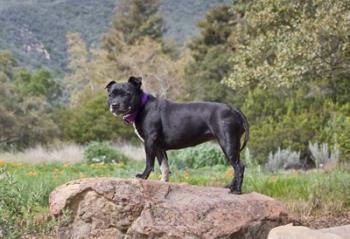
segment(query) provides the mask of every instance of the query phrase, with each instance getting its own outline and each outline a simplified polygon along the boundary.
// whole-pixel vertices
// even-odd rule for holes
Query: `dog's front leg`
[[[170,181],[169,180],[169,175],[170,173],[166,151],[162,150],[163,149],[158,149],[157,152],[157,157],[160,168],[162,174],[161,181],[166,182]]]
[[[143,173],[139,174],[136,175],[137,178],[147,179],[152,171],[154,170],[154,166],[156,154],[155,137],[149,137],[145,139],[145,143],[146,161],[146,167]]]

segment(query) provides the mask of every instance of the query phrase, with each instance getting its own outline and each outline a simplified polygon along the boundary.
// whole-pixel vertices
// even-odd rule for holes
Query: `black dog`
[[[235,175],[229,187],[232,193],[241,193],[241,187],[243,180],[245,167],[240,160],[240,152],[247,143],[249,135],[249,126],[246,118],[241,111],[226,104],[210,102],[202,102],[182,104],[174,103],[167,100],[158,99],[142,91],[141,87],[142,81],[142,77],[130,77],[127,83],[118,83],[111,81],[106,87],[109,95],[108,99],[109,109],[116,116],[123,116],[124,120],[129,123],[133,123],[136,132],[144,143],[146,155],[146,167],[143,173],[135,175],[146,180],[154,168],[155,157],[157,157],[163,176],[162,180],[167,181],[169,172],[167,160],[166,150],[178,149],[196,145],[211,140],[216,139],[221,147],[226,157],[234,168]],[[242,147],[240,147],[240,138],[245,132],[245,139]]]

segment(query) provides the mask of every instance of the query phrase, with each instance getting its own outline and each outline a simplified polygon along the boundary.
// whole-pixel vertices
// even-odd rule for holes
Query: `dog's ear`
[[[142,77],[139,77],[131,76],[128,81],[129,83],[133,84],[136,88],[140,89],[142,84]]]
[[[116,83],[115,81],[111,81],[106,85],[105,90],[106,88],[108,92],[109,90],[110,89],[112,85]]]

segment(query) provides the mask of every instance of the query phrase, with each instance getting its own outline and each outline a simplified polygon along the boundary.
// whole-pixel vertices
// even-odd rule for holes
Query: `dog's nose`
[[[119,104],[117,103],[112,103],[112,107],[115,108],[119,108]]]

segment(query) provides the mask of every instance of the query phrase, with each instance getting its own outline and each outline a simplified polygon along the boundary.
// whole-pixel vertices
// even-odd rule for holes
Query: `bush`
[[[19,237],[20,233],[16,229],[17,217],[22,217],[23,215],[22,207],[24,203],[20,194],[20,189],[12,175],[8,174],[5,169],[1,169],[0,174],[1,179],[0,182],[0,192],[1,196],[0,201],[0,232],[2,236],[13,237]]]
[[[349,161],[350,159],[350,116],[349,118],[350,112],[350,104],[347,104],[340,107],[336,105],[328,104],[328,108],[332,109],[332,114],[331,112],[330,117],[327,122],[321,133],[322,137],[317,141],[322,142],[326,142],[330,145],[336,145],[338,149],[340,154],[339,159],[341,161]]]
[[[48,197],[50,191],[52,191],[52,188],[47,188],[47,185],[41,182],[33,186],[32,190],[26,191],[25,186],[18,180],[19,176],[14,172],[9,172],[6,167],[0,167],[0,226],[0,238],[7,238],[12,239],[23,238],[24,235],[34,234],[36,235],[43,234],[47,235],[49,232],[53,231],[60,222],[61,219],[50,218],[47,207]]]
[[[171,158],[170,163],[179,169],[188,168],[199,168],[207,166],[222,165],[228,165],[228,163],[221,148],[217,145],[212,143],[202,144],[197,146],[171,152],[170,156]]]
[[[127,157],[118,151],[108,144],[107,143],[97,142],[93,142],[86,147],[84,151],[84,156],[85,160],[89,163],[110,163],[114,162],[116,163],[125,162],[127,161]]]
[[[314,143],[309,142],[309,149],[311,153],[312,157],[313,162],[314,161],[316,168],[320,168],[329,167],[337,165],[337,164],[339,160],[339,151],[336,146],[334,144],[333,149],[329,150],[328,144],[326,143],[319,144],[318,142]]]
[[[105,92],[94,96],[86,100],[81,101],[77,107],[64,108],[60,109],[55,112],[55,120],[60,128],[62,140],[73,141],[80,144],[85,144],[92,141],[107,141],[120,138],[125,139],[136,139],[131,126],[126,126],[123,121],[123,120],[115,118],[108,110]]]
[[[274,93],[270,90],[253,89],[248,95],[243,107],[242,108],[250,122],[250,138],[249,145],[253,158],[257,160],[260,164],[265,164],[270,152],[274,152],[279,148],[289,148],[295,151],[299,151],[302,157],[309,163],[312,157],[308,147],[309,141],[316,142],[323,142],[329,145],[336,145],[340,152],[339,161],[346,161],[350,159],[350,128],[350,118],[348,117],[350,110],[350,104],[340,105],[332,102],[331,100],[320,97],[303,96],[309,92],[300,90],[292,93],[287,97],[280,93]]]
[[[302,167],[302,163],[300,161],[300,152],[296,152],[289,150],[291,149],[286,149],[280,150],[282,149],[278,148],[278,151],[275,153],[270,152],[266,166],[267,169],[272,172],[275,172],[281,169],[297,168],[301,168]]]

